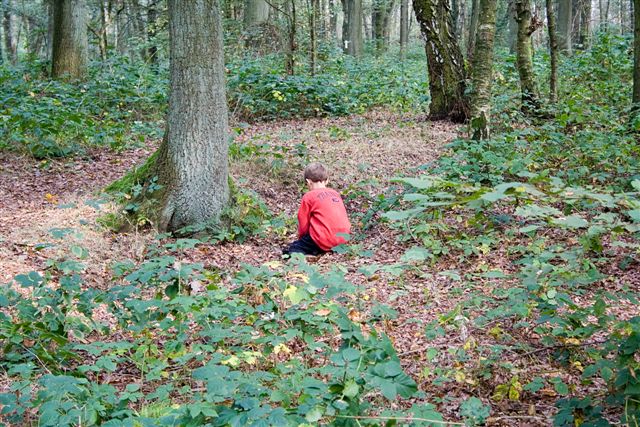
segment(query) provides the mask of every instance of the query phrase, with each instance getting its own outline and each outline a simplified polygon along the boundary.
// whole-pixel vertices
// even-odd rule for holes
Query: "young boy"
[[[349,234],[351,226],[341,197],[338,192],[327,187],[328,173],[324,165],[317,163],[311,163],[304,169],[304,178],[309,189],[302,199],[298,214],[298,239],[283,250],[283,254],[300,253],[307,255],[318,255],[324,253],[341,244],[345,243],[344,235]]]

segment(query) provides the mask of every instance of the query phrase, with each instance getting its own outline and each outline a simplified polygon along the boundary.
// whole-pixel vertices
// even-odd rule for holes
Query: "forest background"
[[[639,133],[640,127],[640,2],[631,0],[349,0],[182,0],[2,0],[0,13],[0,424],[51,426],[485,425],[637,426],[640,415],[640,318],[638,314],[640,205]],[[279,250],[295,233],[295,211],[302,192],[301,169],[312,159],[330,164],[333,186],[343,193],[355,230],[350,242],[318,260],[280,260]]]

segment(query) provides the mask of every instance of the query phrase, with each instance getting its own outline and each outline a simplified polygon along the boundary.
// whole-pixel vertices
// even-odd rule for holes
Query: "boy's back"
[[[328,188],[320,188],[310,190],[303,196],[298,214],[298,237],[300,238],[308,233],[316,244],[324,251],[328,251],[337,246],[346,242],[343,235],[350,233],[350,224],[344,204],[339,193],[332,189]]]

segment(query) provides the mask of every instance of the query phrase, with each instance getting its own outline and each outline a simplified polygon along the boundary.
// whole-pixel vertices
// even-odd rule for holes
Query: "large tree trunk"
[[[475,48],[476,32],[477,30],[479,14],[479,0],[472,0],[471,7],[471,12],[467,42],[467,59],[471,61]]]
[[[640,0],[634,0],[634,63],[633,86],[633,103],[639,107],[640,107]]]
[[[355,57],[359,57],[362,55],[363,47],[363,23],[362,0],[342,0],[344,14],[343,29],[343,46],[344,52]]]
[[[581,49],[588,49],[590,45],[591,33],[591,21],[592,7],[591,0],[580,0],[580,23],[579,40],[578,40]]]
[[[87,16],[86,6],[84,0],[54,0],[54,17],[52,63],[52,77],[57,78],[67,76],[73,79],[78,79],[85,76],[88,59]]]
[[[531,35],[535,32],[536,26],[532,19],[531,5],[530,0],[515,0],[516,12],[516,19],[518,23],[517,56],[517,67],[519,73],[522,97],[522,110],[526,112],[536,111],[539,107],[539,97],[533,68]]]
[[[245,4],[243,22],[246,41],[245,42],[248,47],[256,47],[263,44],[263,25],[268,22],[270,6],[265,0],[246,0]]]
[[[413,7],[423,35],[426,41],[426,49],[429,77],[429,83],[431,99],[430,114],[433,119],[441,119],[450,118],[455,121],[462,122],[469,117],[469,106],[465,94],[465,72],[463,58],[452,28],[449,0],[413,0]]]
[[[3,0],[3,25],[4,33],[5,49],[8,61],[15,63],[17,60],[17,47],[13,37],[13,17],[10,9],[11,5],[10,0]]]
[[[403,61],[406,57],[406,52],[408,43],[409,17],[409,0],[401,0],[400,19],[400,56]]]
[[[573,19],[572,12],[572,0],[557,0],[558,10],[557,29],[559,50],[565,54],[570,55],[572,51],[572,23]]]
[[[493,69],[494,47],[494,41],[496,29],[496,16],[497,0],[479,0],[479,17],[476,41],[476,49],[473,56],[472,69],[472,81],[470,126],[472,138],[477,140],[489,138],[491,101],[491,86]]]
[[[546,0],[546,8],[549,40],[550,62],[550,102],[553,103],[557,102],[558,96],[557,82],[558,78],[557,65],[558,67],[558,46],[556,30],[556,23],[552,0]]]
[[[163,187],[158,225],[160,230],[176,230],[186,226],[218,219],[229,200],[228,171],[228,112],[225,87],[223,37],[218,0],[169,0],[170,66],[170,84],[169,107],[166,134],[158,153],[156,166],[159,182]]]

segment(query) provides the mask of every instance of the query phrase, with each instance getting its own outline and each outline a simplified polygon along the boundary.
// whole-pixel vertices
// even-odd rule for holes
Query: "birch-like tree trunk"
[[[557,3],[558,7],[557,18],[557,27],[558,45],[560,52],[570,55],[572,51],[572,24],[573,18],[572,13],[573,9],[571,0],[558,0]]]
[[[536,29],[536,25],[532,21],[531,0],[515,0],[516,12],[516,19],[518,23],[517,56],[517,66],[519,74],[522,98],[522,110],[526,112],[530,112],[538,110],[539,106],[539,96],[533,68],[531,36]]]
[[[426,50],[431,100],[430,109],[430,115],[433,120],[449,118],[458,122],[464,122],[469,116],[469,108],[468,101],[465,96],[465,71],[463,58],[452,27],[452,18],[448,0],[413,0],[413,8],[424,38],[426,42]]]
[[[218,0],[169,0],[170,68],[170,87],[167,131],[158,153],[156,168],[159,183],[163,186],[158,227],[162,230],[176,230],[186,226],[218,219],[229,200],[228,171],[228,111],[225,86],[223,37]]]
[[[640,0],[634,0],[634,62],[633,85],[633,95],[632,100],[635,105],[640,106]]]
[[[473,139],[477,140],[488,139],[490,132],[491,88],[493,69],[494,43],[496,28],[496,18],[497,0],[479,0],[479,16],[475,47],[472,63],[472,79],[470,128]]]
[[[558,63],[558,46],[556,30],[556,23],[552,0],[546,0],[546,7],[547,21],[549,40],[550,62],[550,102],[553,103],[557,102],[558,96],[558,91],[557,87],[558,75],[557,69]]]
[[[52,78],[59,78],[68,77],[74,79],[80,79],[85,77],[88,59],[87,14],[85,0],[54,0],[53,25],[52,68]]]

